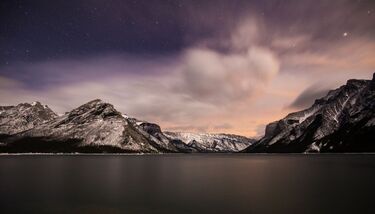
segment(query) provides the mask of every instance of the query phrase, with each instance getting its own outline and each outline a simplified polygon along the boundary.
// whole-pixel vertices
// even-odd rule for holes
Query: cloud
[[[286,50],[298,47],[299,49],[302,45],[303,48],[309,41],[310,43],[311,37],[307,35],[290,35],[288,36],[275,36],[271,43],[271,47],[281,50],[285,51]]]
[[[213,126],[213,129],[221,130],[226,129],[230,129],[234,127],[230,124],[228,123],[224,123],[222,124],[218,124]]]
[[[328,25],[319,25],[326,22],[316,22],[316,16],[325,2],[319,1],[313,12],[309,8],[316,2],[292,4],[298,9],[290,12],[290,7],[283,7],[285,11],[275,10],[275,17],[262,17],[253,12],[251,17],[225,18],[223,24],[215,15],[215,11],[206,18],[205,13],[191,23],[199,23],[200,19],[204,24],[188,26],[194,34],[180,52],[169,55],[132,55],[121,53],[103,53],[99,55],[24,63],[18,63],[0,68],[0,104],[16,104],[20,102],[39,100],[61,113],[69,110],[92,99],[100,98],[115,105],[117,109],[126,114],[160,124],[163,129],[178,131],[198,131],[221,132],[258,136],[264,131],[264,124],[281,118],[291,111],[284,106],[296,109],[305,108],[312,104],[315,99],[325,95],[328,89],[338,87],[350,78],[367,78],[371,76],[375,67],[374,54],[375,46],[371,32],[367,30],[365,34],[360,34],[360,29],[353,28],[345,39],[340,32],[345,29],[342,24],[333,30],[329,27],[342,18],[342,13],[335,12],[334,22],[329,21]],[[370,21],[361,27],[356,19],[350,19],[351,25],[372,30]],[[278,18],[287,14],[292,20]],[[202,29],[206,29],[204,36],[200,37]],[[212,8],[212,4],[207,4],[207,8]],[[313,14],[308,17],[305,12]],[[234,17],[233,13],[227,16]]]
[[[231,36],[230,40],[231,44],[230,44],[233,49],[240,50],[246,49],[249,47],[253,46],[258,42],[260,35],[263,35],[259,32],[261,24],[260,26],[259,19],[258,21],[255,17],[249,18],[251,17],[245,17],[247,18],[241,20],[238,24],[237,30],[236,28]]]
[[[327,94],[330,89],[318,84],[315,84],[310,86],[300,93],[296,98],[289,106],[291,108],[300,109],[304,109],[309,107],[313,104],[315,100],[321,98]]]
[[[180,126],[172,126],[167,128],[167,131],[185,132],[199,132],[197,133],[207,132],[207,131],[209,127],[204,125],[203,126],[197,125],[182,125]]]
[[[230,102],[248,98],[258,91],[264,84],[277,74],[279,66],[276,58],[269,50],[258,47],[251,47],[246,52],[225,54],[219,53],[209,49],[192,49],[187,51],[185,57],[181,75],[182,82],[178,89],[183,91],[198,100],[218,104],[230,104]]]
[[[264,124],[260,124],[256,126],[256,130],[254,131],[256,131],[256,135],[255,136],[259,138],[264,136],[265,132],[266,125]]]
[[[127,54],[111,53],[98,55],[72,58],[64,58],[57,60],[51,60],[27,63],[23,62],[19,62],[8,66],[3,67],[0,71],[0,75],[23,82],[26,86],[32,89],[39,88],[39,89],[51,87],[68,83],[73,83],[91,80],[104,79],[119,75],[138,76],[142,75],[148,72],[148,75],[157,74],[166,70],[170,70],[169,66],[175,66],[176,60],[178,60],[178,56],[173,57],[163,56],[155,57],[151,55],[147,56],[138,57]]]
[[[6,80],[9,84],[13,81],[12,86],[0,88],[1,99],[0,104],[14,104],[27,101],[39,100],[47,104],[60,113],[67,111],[93,99],[100,98],[115,105],[118,110],[131,116],[162,124],[163,128],[170,130],[192,131],[230,131],[234,129],[235,117],[229,122],[232,112],[249,105],[253,97],[259,95],[266,86],[277,74],[279,70],[279,62],[277,56],[269,49],[259,45],[246,38],[246,33],[252,32],[255,36],[257,29],[254,22],[247,21],[240,25],[229,38],[230,43],[226,51],[221,51],[217,46],[197,44],[186,49],[177,55],[159,57],[151,56],[147,57],[143,56],[137,57],[124,54],[104,54],[99,56],[71,59],[67,58],[58,60],[29,63],[21,63],[3,68],[0,74],[11,78]],[[210,44],[221,44],[221,38]]]
[[[14,88],[20,85],[19,84],[17,81],[4,77],[0,76],[0,90],[5,90],[9,88]]]

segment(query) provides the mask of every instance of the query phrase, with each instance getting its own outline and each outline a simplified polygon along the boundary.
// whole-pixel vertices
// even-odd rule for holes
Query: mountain
[[[199,133],[177,132],[164,132],[165,135],[176,142],[182,142],[186,147],[184,148],[191,148],[191,151],[202,152],[237,152],[242,150],[246,148],[254,142],[255,140],[247,138],[242,136],[226,134],[217,134]]]
[[[36,102],[31,104],[25,103],[14,106],[10,106],[0,107],[1,111],[0,138],[0,152],[96,152],[131,152],[144,153],[177,152],[236,152],[245,148],[250,145],[253,141],[247,138],[235,135],[217,134],[202,134],[162,132],[159,125],[129,117],[117,111],[112,105],[99,100],[94,100],[60,116],[59,116],[46,106]]]
[[[22,132],[14,134],[2,140],[4,145],[0,147],[0,151],[7,152],[142,152],[147,153],[170,152],[178,152],[177,148],[163,136],[159,130],[157,125],[134,120],[124,116],[111,105],[100,100],[93,100],[59,117],[55,117],[48,121],[40,124]]]
[[[24,131],[35,127],[43,123],[52,120],[58,116],[47,106],[43,105],[39,102],[34,102],[30,104],[28,103],[23,103],[16,106],[0,106],[0,135],[10,135]]]
[[[314,104],[309,108],[298,112],[292,113],[280,120],[272,123],[266,126],[265,136],[245,150],[247,152],[347,152],[375,152],[375,73],[372,80],[348,80],[346,84],[335,90],[330,91],[325,97],[316,100]]]
[[[131,123],[133,127],[134,127],[140,132],[146,136],[152,141],[158,144],[157,148],[158,147],[162,148],[166,151],[171,151],[176,152],[181,150],[166,136],[164,134],[161,130],[160,126],[154,123],[146,122],[148,121],[143,121],[133,118],[128,118],[129,123]]]
[[[111,104],[98,100],[94,100],[60,116],[59,116],[46,106],[36,102],[31,104],[25,103],[14,106],[10,106],[0,107],[1,111],[0,142],[0,152],[94,152],[131,152],[144,153],[177,152],[236,152],[245,148],[253,142],[249,139],[241,136],[221,134],[202,134],[162,132],[159,125],[129,117],[117,111]]]
[[[47,106],[37,102],[29,104],[23,103],[16,106],[8,106],[0,107],[0,152],[51,152],[55,153],[88,152],[150,153],[193,152],[293,152],[297,153],[312,152],[375,152],[375,73],[372,80],[348,80],[346,84],[335,90],[330,91],[325,97],[316,100],[310,108],[289,114],[285,118],[267,125],[264,137],[257,141],[238,135],[173,132],[163,132],[159,125],[129,117],[118,112],[111,104],[98,100],[91,101],[60,116],[55,113]]]

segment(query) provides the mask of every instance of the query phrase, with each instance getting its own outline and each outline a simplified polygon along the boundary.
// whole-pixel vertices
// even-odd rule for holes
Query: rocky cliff
[[[280,120],[267,125],[265,135],[261,140],[246,149],[247,152],[375,152],[375,74],[373,80],[348,80],[346,84],[335,90],[330,91],[325,97],[316,100],[314,104],[309,108],[298,112],[292,113]]]

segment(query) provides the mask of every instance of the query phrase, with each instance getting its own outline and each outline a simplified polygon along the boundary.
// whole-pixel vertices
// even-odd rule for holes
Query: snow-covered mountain
[[[280,120],[267,125],[264,137],[256,143],[249,147],[246,151],[251,152],[371,152],[375,152],[375,73],[372,80],[348,80],[346,84],[335,90],[330,91],[326,96],[318,100],[308,109],[293,113]]]
[[[335,90],[330,91],[325,97],[317,100],[310,108],[290,114],[280,120],[267,125],[264,137],[257,141],[244,137],[235,135],[174,132],[163,132],[157,124],[132,118],[118,112],[111,104],[98,100],[91,101],[63,115],[59,116],[46,106],[38,102],[30,103],[23,103],[16,106],[8,106],[0,107],[0,152],[126,152],[149,153],[176,152],[236,152],[240,151],[255,152],[375,152],[375,73],[374,78],[370,80],[350,80],[343,86]]]
[[[164,152],[177,152],[177,148],[157,132],[151,134],[150,126],[125,117],[111,105],[100,100],[93,100],[59,117],[55,117],[48,121],[25,131],[12,135],[4,140],[6,143],[0,150],[19,152],[27,151],[32,152],[129,152],[145,152],[149,153]]]
[[[147,136],[152,141],[157,143],[157,148],[161,148],[165,150],[170,151],[176,152],[179,151],[178,147],[177,147],[171,142],[169,138],[165,136],[163,132],[161,130],[160,126],[154,123],[151,123],[146,121],[142,121],[134,118],[130,118],[128,117],[127,119],[129,123],[131,123],[133,127],[135,127],[138,131]]]
[[[0,138],[0,151],[5,152],[130,152],[147,153],[170,152],[235,152],[244,149],[252,143],[252,140],[241,136],[221,134],[213,134],[163,133],[160,127],[156,124],[129,117],[117,111],[112,105],[99,100],[94,100],[58,117],[52,110],[38,102],[30,104],[25,103],[17,106],[12,106],[0,107],[1,111]]]
[[[0,151],[5,152],[135,152],[146,153],[169,152],[236,152],[242,150],[251,144],[253,140],[241,136],[222,134],[203,134],[163,132],[157,124],[132,118],[117,111],[112,105],[99,100],[94,100],[60,116],[59,116],[46,106],[37,102],[30,104],[25,103],[15,106],[0,107],[1,111],[0,138]]]
[[[0,106],[0,135],[9,135],[24,131],[30,129],[43,123],[52,120],[58,116],[47,106],[43,105],[39,102],[34,102],[30,104],[28,103],[23,103],[16,106]]]
[[[246,148],[254,142],[255,140],[247,138],[242,136],[226,134],[216,134],[200,133],[178,132],[164,132],[165,135],[176,142],[181,142],[185,144],[187,148],[191,147],[192,151],[205,152],[237,152],[242,150]]]

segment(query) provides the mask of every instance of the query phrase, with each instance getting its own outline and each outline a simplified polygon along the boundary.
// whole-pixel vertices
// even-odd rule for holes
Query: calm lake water
[[[375,155],[219,155],[215,154],[191,155],[156,155],[134,156],[121,155],[79,156],[0,156],[0,213],[215,213],[361,213],[375,213]]]

